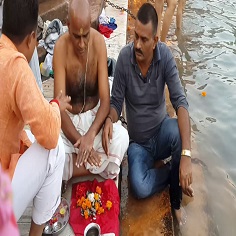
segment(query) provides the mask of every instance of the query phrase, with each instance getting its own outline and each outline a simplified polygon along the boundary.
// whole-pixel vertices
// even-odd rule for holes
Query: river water
[[[236,114],[236,0],[230,0],[226,1],[220,0],[187,0],[183,17],[183,27],[182,31],[175,31],[175,16],[168,37],[169,42],[177,63],[181,80],[186,92],[187,97],[190,107],[189,111],[190,113],[192,128],[193,154],[193,167],[195,195],[194,200],[184,198],[183,203],[187,212],[188,218],[187,224],[180,229],[176,229],[176,235],[199,236],[211,235],[230,236],[236,236],[236,124],[235,120]],[[146,1],[143,0],[129,0],[129,8],[135,12],[140,5]],[[202,92],[206,92],[206,96],[202,96]]]
[[[176,58],[183,84],[185,88],[190,107],[190,113],[192,125],[192,136],[196,153],[195,158],[198,162],[202,164],[204,177],[204,183],[197,183],[205,185],[205,198],[206,204],[203,210],[208,216],[208,232],[201,231],[201,225],[198,226],[199,234],[195,231],[192,235],[215,235],[236,236],[236,154],[236,125],[235,121],[236,111],[236,0],[223,1],[215,0],[187,0],[183,21],[183,32],[176,32],[177,38]],[[203,92],[207,92],[205,98],[200,94]],[[174,25],[172,25],[172,33],[174,33]],[[200,221],[196,218],[196,224]],[[194,180],[198,181],[197,176]],[[196,194],[195,199],[199,198]]]

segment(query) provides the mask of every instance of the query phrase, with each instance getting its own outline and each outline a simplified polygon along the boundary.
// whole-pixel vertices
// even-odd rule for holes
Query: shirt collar
[[[159,48],[161,43],[158,41],[154,50],[153,59],[154,64],[161,60],[160,50]],[[136,63],[136,59],[134,49],[134,44],[133,41],[130,45],[131,49],[131,62],[134,66]]]

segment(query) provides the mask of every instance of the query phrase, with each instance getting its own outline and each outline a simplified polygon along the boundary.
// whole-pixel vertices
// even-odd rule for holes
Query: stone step
[[[40,0],[39,9],[39,15],[42,17],[43,21],[49,20],[50,21],[57,18],[57,19],[61,20],[64,25],[66,22],[68,12],[68,8],[69,0]],[[91,17],[92,27],[96,28],[97,30],[98,22],[98,18],[101,13],[102,9],[104,6],[104,0],[89,0],[91,8]]]
[[[49,20],[50,21],[54,19],[58,19],[62,21],[64,24],[66,21],[67,14],[68,10],[68,6],[69,2],[68,0],[42,0],[40,4],[39,5],[39,15],[42,17],[43,21]]]

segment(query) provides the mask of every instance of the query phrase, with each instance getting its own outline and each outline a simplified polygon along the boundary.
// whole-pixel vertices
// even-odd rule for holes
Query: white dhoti
[[[48,150],[39,145],[30,131],[27,131],[28,137],[33,143],[20,157],[15,170],[12,181],[13,199],[13,208],[17,222],[23,214],[25,210],[30,203],[33,202],[33,207],[32,218],[35,224],[41,225],[50,220],[61,201],[61,186],[65,155],[64,147],[62,139],[59,137],[57,148],[50,150]]]
[[[95,138],[93,148],[98,153],[101,158],[101,164],[99,167],[93,166],[86,162],[85,168],[93,174],[98,174],[106,179],[114,179],[119,174],[120,170],[120,166],[124,156],[129,144],[129,138],[127,130],[121,125],[121,122],[113,123],[113,128],[112,141],[109,145],[109,156],[106,155],[104,150],[102,146],[102,129]],[[69,115],[74,125],[77,130],[81,135],[85,135],[89,129],[96,117],[96,114],[99,107],[99,103],[96,107],[88,111],[78,115],[74,115],[70,113]],[[78,153],[78,149],[74,147],[72,143],[68,140],[63,133],[61,135],[65,146],[66,158],[63,176],[63,180],[68,180],[72,177],[73,169],[73,153]]]

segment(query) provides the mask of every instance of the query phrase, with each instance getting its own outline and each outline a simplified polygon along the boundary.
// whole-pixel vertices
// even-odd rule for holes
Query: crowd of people
[[[118,176],[122,160],[126,151],[128,155],[129,179],[132,192],[137,199],[146,198],[161,191],[169,186],[171,206],[180,225],[185,223],[184,211],[181,207],[182,192],[193,198],[190,136],[191,132],[187,100],[179,77],[175,60],[170,50],[160,37],[159,29],[160,21],[156,3],[156,9],[149,3],[145,3],[140,7],[135,21],[134,40],[120,51],[116,65],[111,98],[109,92],[106,45],[103,36],[91,26],[91,12],[89,2],[82,0],[70,0],[68,12],[68,31],[57,40],[54,50],[53,60],[54,80],[54,99],[49,102],[44,98],[34,74],[29,65],[35,50],[37,38],[38,0],[8,0],[3,3],[3,14],[2,35],[0,39],[0,93],[2,97],[0,104],[0,194],[0,202],[11,201],[14,214],[11,214],[11,206],[7,217],[1,203],[0,222],[11,221],[16,230],[7,230],[8,224],[0,224],[0,235],[19,235],[16,224],[28,205],[33,202],[32,220],[29,236],[41,236],[46,222],[50,219],[60,203],[62,180],[67,181],[75,176],[98,174],[107,179],[114,179]],[[170,118],[166,111],[165,90],[166,84],[169,90],[170,99],[178,118]],[[124,100],[126,105],[127,123],[127,130],[118,122],[122,111]],[[160,168],[157,163],[171,156],[171,160]],[[11,187],[5,191],[2,190],[11,183]],[[25,130],[25,125],[29,125],[30,130]],[[172,8],[170,2],[167,0],[168,7]],[[162,33],[165,31],[163,22]]]

